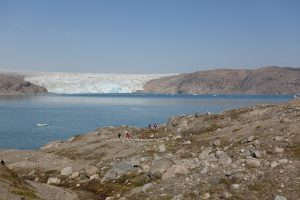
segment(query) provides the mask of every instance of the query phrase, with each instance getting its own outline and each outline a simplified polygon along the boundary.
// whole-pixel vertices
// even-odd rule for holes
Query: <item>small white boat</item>
[[[48,124],[39,124],[41,123],[37,124],[37,127],[41,127],[48,126]]]

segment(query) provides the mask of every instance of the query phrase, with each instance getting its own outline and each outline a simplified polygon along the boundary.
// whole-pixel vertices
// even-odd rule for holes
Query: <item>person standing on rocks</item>
[[[125,131],[125,137],[128,141],[131,137],[131,134],[127,131]]]

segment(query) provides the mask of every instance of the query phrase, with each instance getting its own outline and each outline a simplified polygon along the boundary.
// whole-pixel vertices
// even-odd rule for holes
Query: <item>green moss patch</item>
[[[22,197],[25,197],[25,199],[30,200],[39,200],[40,198],[31,190],[24,188],[20,189],[16,189],[11,191],[12,193]]]

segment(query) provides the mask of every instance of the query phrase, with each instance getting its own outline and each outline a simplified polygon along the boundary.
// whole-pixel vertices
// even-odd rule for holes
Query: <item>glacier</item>
[[[98,73],[82,73],[55,72],[51,73],[37,73],[26,75],[23,80],[25,80],[44,87],[51,93],[62,94],[90,94],[113,93],[132,93],[143,90],[143,85],[150,80],[167,76],[174,75],[176,74],[120,74]]]

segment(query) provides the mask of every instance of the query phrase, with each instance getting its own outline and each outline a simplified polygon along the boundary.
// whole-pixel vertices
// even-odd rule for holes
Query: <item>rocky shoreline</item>
[[[45,145],[39,150],[0,150],[0,157],[5,163],[0,165],[0,185],[1,199],[17,200],[22,199],[104,199],[108,200],[117,199],[170,199],[174,200],[193,199],[247,199],[296,200],[300,198],[300,100],[296,99],[290,102],[279,105],[258,105],[250,107],[231,110],[216,114],[209,113],[171,117],[167,124],[159,125],[157,129],[147,129],[125,126],[100,128],[88,134],[75,136],[66,141],[56,141]],[[130,133],[130,138],[125,137],[125,133]]]

